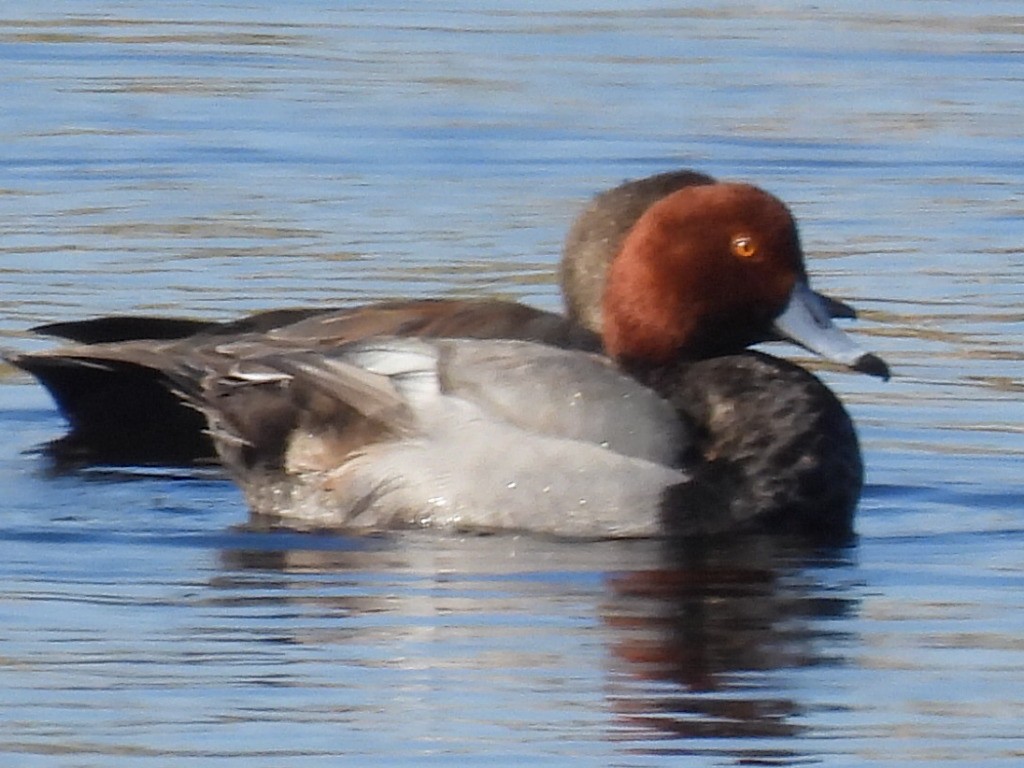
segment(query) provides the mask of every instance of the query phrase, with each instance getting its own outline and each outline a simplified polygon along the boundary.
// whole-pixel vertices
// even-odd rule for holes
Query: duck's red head
[[[753,343],[773,338],[773,321],[785,310],[797,282],[806,280],[797,227],[787,207],[777,198],[749,184],[718,183],[682,188],[651,205],[633,227],[611,265],[603,299],[603,337],[607,353],[619,359],[650,364],[664,363],[678,356],[698,358],[738,351]]]

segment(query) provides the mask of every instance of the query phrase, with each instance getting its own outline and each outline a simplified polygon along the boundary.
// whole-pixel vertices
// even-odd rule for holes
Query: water
[[[41,346],[23,331],[34,323],[114,312],[155,312],[227,318],[258,308],[428,295],[500,295],[557,308],[553,268],[566,224],[585,197],[623,179],[683,166],[758,183],[789,201],[800,222],[816,286],[862,309],[853,331],[894,366],[893,382],[824,370],[857,419],[869,471],[854,547],[810,554],[765,541],[752,551],[676,552],[656,542],[559,544],[522,537],[456,538],[419,534],[367,540],[245,532],[242,499],[216,472],[99,471],[57,475],[31,449],[63,429],[45,393],[9,369],[0,373],[0,488],[0,750],[7,765],[588,765],[1019,765],[1024,757],[1024,554],[1022,299],[1024,190],[1020,144],[1024,17],[1012,2],[864,2],[841,10],[793,2],[769,6],[554,3],[532,11],[498,3],[339,4],[262,2],[104,5],[81,0],[0,13],[0,334],[5,347]]]

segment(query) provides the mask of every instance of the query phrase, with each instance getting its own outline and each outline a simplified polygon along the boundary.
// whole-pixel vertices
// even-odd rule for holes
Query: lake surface
[[[1024,245],[1024,16],[1018,2],[860,2],[840,11],[818,4],[547,3],[538,11],[498,3],[95,2],[5,5],[0,25],[0,344],[23,350],[43,345],[24,331],[34,324],[119,311],[230,318],[254,309],[419,296],[510,296],[550,309],[561,304],[553,273],[566,225],[588,195],[626,179],[683,166],[757,183],[786,199],[799,219],[815,285],[862,310],[851,331],[893,365],[891,383],[833,370],[821,371],[857,419],[869,475],[851,548],[807,553],[768,540],[740,550],[681,551],[661,542],[565,544],[511,536],[457,538],[417,533],[369,540],[246,531],[242,498],[216,471],[96,470],[59,474],[33,449],[64,429],[44,391],[7,367],[0,377],[0,763],[13,766],[282,765],[904,766],[1017,766],[1024,763]]]

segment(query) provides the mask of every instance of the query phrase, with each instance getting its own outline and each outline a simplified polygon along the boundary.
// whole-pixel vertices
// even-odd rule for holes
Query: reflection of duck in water
[[[208,586],[217,603],[288,618],[251,628],[282,643],[293,630],[299,642],[338,643],[358,666],[366,653],[378,665],[382,653],[395,655],[387,665],[404,668],[444,690],[490,680],[489,695],[512,705],[517,715],[544,717],[554,702],[579,714],[596,708],[598,720],[610,716],[609,740],[623,743],[623,749],[700,753],[720,750],[723,756],[781,760],[800,744],[790,741],[767,744],[761,739],[815,734],[813,711],[823,706],[820,689],[793,683],[798,671],[844,664],[841,637],[858,608],[857,594],[831,573],[850,564],[843,551],[814,550],[812,554],[782,537],[737,537],[710,542],[606,541],[568,544],[531,537],[440,537],[409,531],[396,537],[317,539],[317,549],[272,549],[303,545],[303,539],[277,533],[258,537],[259,550],[226,550],[222,556],[223,572]],[[421,692],[424,719],[436,712],[436,692],[425,684]],[[472,718],[473,712],[448,712],[447,716]]]
[[[244,490],[256,517],[294,527],[369,531],[413,525],[475,530],[518,529],[563,536],[612,537],[767,530],[846,535],[863,480],[860,453],[850,418],[831,392],[803,368],[744,348],[780,336],[861,371],[886,377],[885,363],[855,346],[829,319],[850,310],[809,290],[796,226],[782,202],[749,184],[724,184],[684,171],[625,185],[599,197],[570,233],[563,273],[570,318],[498,301],[404,302],[323,313],[304,311],[265,314],[229,325],[102,319],[47,329],[86,342],[78,347],[13,358],[50,388],[75,429],[65,448],[97,437],[102,449],[141,436],[141,449],[166,444],[180,457],[203,450],[202,421],[175,400],[179,397],[204,416],[220,459]]]
[[[664,542],[662,557],[651,557],[660,567],[622,572],[610,577],[610,595],[601,611],[604,622],[613,629],[609,701],[623,725],[662,738],[725,739],[793,736],[805,730],[799,720],[810,704],[787,693],[785,671],[829,663],[819,649],[833,646],[829,622],[856,612],[856,600],[833,585],[821,586],[805,572],[807,553],[781,540],[761,537],[690,547]],[[841,552],[817,551],[814,557],[815,568],[841,566],[845,562]],[[729,749],[737,757],[745,757],[742,741]],[[783,760],[790,752],[784,749],[770,757]],[[698,753],[707,748],[691,741],[689,747]],[[769,673],[782,671],[781,677],[771,678]]]

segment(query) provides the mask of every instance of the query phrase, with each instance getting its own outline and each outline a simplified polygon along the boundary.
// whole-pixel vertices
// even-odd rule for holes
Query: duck
[[[797,364],[748,347],[783,338],[858,372],[889,378],[886,362],[861,348],[832,321],[855,314],[850,306],[811,290],[795,219],[782,201],[753,184],[720,181],[694,171],[675,171],[625,183],[596,197],[570,228],[559,273],[568,313],[562,315],[499,300],[416,300],[328,310],[275,310],[223,324],[177,319],[118,317],[47,326],[39,330],[77,342],[69,347],[14,356],[11,362],[35,375],[50,391],[73,427],[65,449],[93,442],[105,447],[162,445],[174,456],[193,458],[209,447],[246,496],[253,525],[368,534],[414,526],[480,533],[512,531],[571,538],[734,535],[748,531],[848,538],[864,478],[856,429],[841,402],[821,380]]]

